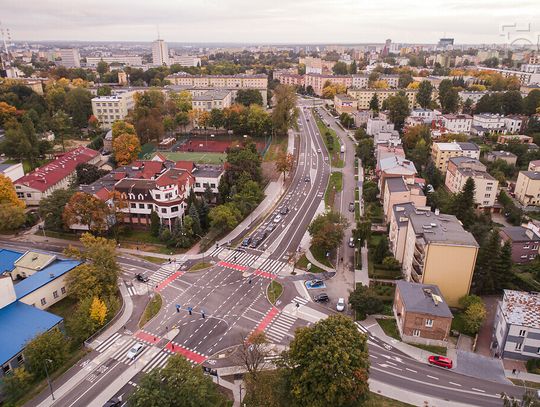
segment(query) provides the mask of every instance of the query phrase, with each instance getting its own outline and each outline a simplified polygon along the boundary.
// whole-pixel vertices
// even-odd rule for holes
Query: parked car
[[[349,205],[348,209],[349,209],[350,212],[354,212],[355,210],[355,206],[354,202],[350,202]]]
[[[242,246],[244,247],[248,247],[252,241],[252,238],[250,237],[246,237],[248,238],[244,238],[242,242]]]
[[[281,215],[285,215],[288,214],[289,210],[290,209],[286,206],[285,206],[280,209],[280,213]]]
[[[140,342],[139,342],[133,346],[128,352],[126,355],[128,359],[134,359],[142,352],[144,348],[144,344]]]
[[[136,279],[141,282],[147,282],[149,281],[149,277],[140,273],[136,274]]]
[[[324,286],[324,284],[322,280],[316,279],[312,279],[311,281],[310,279],[310,284],[311,288],[315,288]]]
[[[106,402],[103,406],[104,407],[117,407],[121,406],[122,402],[117,398],[112,398]]]
[[[354,237],[350,237],[348,242],[348,246],[352,248],[356,247],[355,246],[355,244]]]
[[[322,152],[320,148],[316,151],[319,153],[321,153]]]
[[[345,299],[343,298],[339,298],[336,307],[337,311],[341,312],[344,311],[345,307]]]
[[[452,360],[446,357],[435,355],[433,355],[428,357],[428,362],[433,365],[450,369],[452,368],[453,364]]]
[[[275,223],[279,223],[282,219],[282,216],[278,214],[279,215],[277,215],[273,218],[273,222]]]
[[[314,297],[314,301],[317,302],[328,302],[329,300],[329,298],[327,294],[325,293],[320,293]]]

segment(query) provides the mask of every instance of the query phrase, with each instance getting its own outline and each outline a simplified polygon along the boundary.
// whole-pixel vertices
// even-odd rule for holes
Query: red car
[[[453,364],[452,360],[446,357],[440,356],[435,356],[431,355],[433,356],[429,356],[428,361],[431,364],[442,367],[450,369],[452,368]]]

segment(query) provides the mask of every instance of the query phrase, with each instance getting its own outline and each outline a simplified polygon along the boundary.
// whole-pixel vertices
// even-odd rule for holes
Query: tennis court
[[[200,152],[160,152],[160,154],[164,156],[168,159],[172,161],[192,161],[196,163],[205,164],[223,164],[226,160],[226,154],[222,153]]]

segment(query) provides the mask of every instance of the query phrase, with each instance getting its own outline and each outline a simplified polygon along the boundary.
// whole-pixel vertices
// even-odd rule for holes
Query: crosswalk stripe
[[[302,297],[297,296],[290,302],[295,303],[301,303],[299,304],[304,305],[308,303],[310,301]]]
[[[210,253],[210,257],[214,257],[218,255],[224,248],[225,247],[221,246],[216,249],[215,249]]]
[[[285,265],[286,264],[278,260],[270,259],[266,259],[261,265],[258,269],[274,274],[278,274]]]
[[[280,313],[265,330],[266,335],[272,340],[277,342],[281,341],[284,336],[288,334],[292,325],[296,322],[297,318],[287,315]]]
[[[98,352],[101,352],[107,349],[114,344],[114,342],[122,335],[119,333],[115,333],[100,344],[94,349]]]
[[[111,358],[118,360],[127,353],[127,351],[138,341],[132,338],[118,348],[111,356]]]
[[[160,368],[164,366],[168,360],[168,359],[171,355],[172,354],[162,351],[158,353],[157,353],[155,357],[150,361],[147,364],[142,370],[145,373],[150,371],[156,368]]]
[[[366,333],[367,335],[368,331],[363,325],[362,326],[360,322],[356,321],[355,323],[358,329],[361,333]]]
[[[254,255],[246,252],[232,252],[226,259],[226,261],[242,265],[251,266],[256,261],[259,256],[258,255]]]

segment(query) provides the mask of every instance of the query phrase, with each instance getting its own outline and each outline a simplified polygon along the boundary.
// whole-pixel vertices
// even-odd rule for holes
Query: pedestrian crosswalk
[[[117,332],[112,335],[107,339],[96,346],[93,348],[98,352],[102,352],[106,350],[116,342],[116,340],[120,339],[122,336],[121,334]]]
[[[298,306],[306,305],[309,301],[309,300],[303,297],[297,296],[290,302],[293,304]]]
[[[172,352],[171,352],[167,350],[161,350],[143,367],[142,372],[147,373],[156,368],[160,369],[164,367],[166,364],[168,360],[172,355]]]
[[[281,341],[285,335],[289,334],[290,329],[297,319],[297,317],[288,314],[280,313],[265,330],[266,336],[273,342],[277,343]]]
[[[128,351],[136,344],[141,341],[137,339],[131,337],[124,342],[116,349],[114,351],[112,355],[110,355],[111,358],[119,361],[128,365],[132,365],[134,363],[144,355],[152,347],[146,343],[143,349],[136,357],[132,359],[127,356]]]
[[[214,249],[210,254],[209,257],[217,257],[220,252],[226,248],[223,246],[219,246],[219,247]]]
[[[237,251],[233,251],[233,252],[229,254],[225,261],[239,265],[250,266],[256,261],[259,256],[260,255],[256,255],[245,252]]]
[[[282,261],[270,259],[266,259],[261,265],[258,269],[272,274],[279,274],[279,273],[283,268],[286,264],[287,263],[282,262]]]
[[[356,321],[355,324],[360,333],[364,334],[368,334],[369,332],[360,322]]]
[[[149,283],[154,286],[158,284],[163,281],[176,272],[179,268],[179,263],[168,263],[161,266],[157,271],[146,274],[149,278]]]

